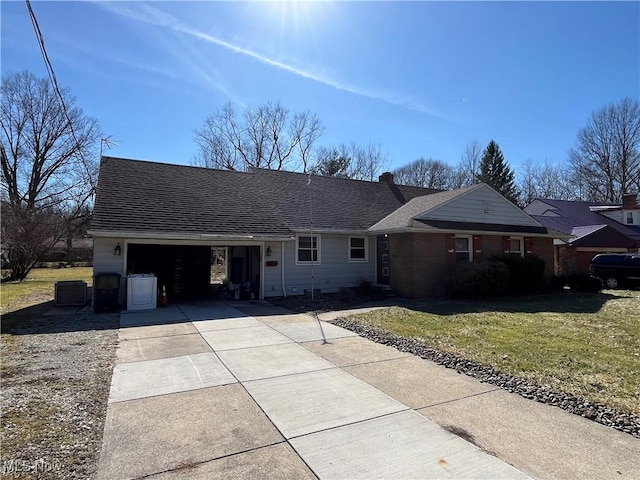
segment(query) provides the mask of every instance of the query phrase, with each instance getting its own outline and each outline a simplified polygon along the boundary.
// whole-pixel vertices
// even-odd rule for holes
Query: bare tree
[[[388,156],[381,151],[380,145],[373,144],[361,145],[352,142],[351,144],[344,144],[334,147],[320,147],[316,153],[316,161],[313,167],[313,171],[323,175],[338,176],[359,180],[375,181],[382,172],[388,168]]]
[[[637,192],[640,188],[640,102],[627,97],[616,104],[611,104],[593,113],[585,126],[578,131],[576,147],[569,152],[569,159],[576,179],[583,188],[581,195],[586,200],[613,202],[620,202],[623,194]]]
[[[483,149],[477,140],[473,140],[466,145],[458,165],[455,169],[454,181],[452,187],[453,188],[459,188],[471,185],[477,182],[479,167],[481,162]]]
[[[9,73],[2,81],[1,91],[0,134],[1,191],[3,216],[2,229],[3,246],[7,249],[13,277],[18,280],[24,279],[39,257],[65,234],[65,221],[75,219],[84,212],[92,200],[97,176],[97,163],[94,149],[100,137],[100,131],[96,120],[86,116],[75,104],[75,98],[66,90],[60,91],[64,104],[48,79],[41,79],[29,72]]]
[[[289,111],[278,103],[268,103],[255,109],[247,108],[239,119],[231,103],[227,103],[222,109],[206,119],[204,125],[194,133],[199,149],[194,163],[200,166],[233,170],[245,170],[251,167],[256,167],[280,170],[285,168],[293,170],[300,168],[306,170],[310,161],[311,152],[314,144],[323,132],[323,127],[315,114],[304,112],[291,115]]]
[[[415,186],[438,189],[447,189],[452,188],[455,181],[455,172],[453,167],[439,160],[427,159],[421,158],[416,160],[393,171],[395,179],[398,184]]]
[[[579,188],[576,188],[575,180],[570,169],[567,165],[559,164],[554,164],[548,161],[541,163],[536,163],[529,159],[523,164],[518,187],[520,194],[519,204],[524,207],[536,198],[564,200],[579,200]]]

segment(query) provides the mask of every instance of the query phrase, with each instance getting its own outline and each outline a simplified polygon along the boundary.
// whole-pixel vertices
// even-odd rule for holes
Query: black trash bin
[[[121,274],[117,273],[100,273],[94,275],[93,287],[94,303],[94,313],[118,311]]]

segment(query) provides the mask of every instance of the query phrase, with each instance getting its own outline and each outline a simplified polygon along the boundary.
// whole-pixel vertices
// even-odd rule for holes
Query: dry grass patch
[[[22,309],[34,305],[39,304],[53,300],[54,296],[54,286],[57,281],[74,280],[85,280],[89,286],[92,282],[92,276],[93,272],[92,267],[74,267],[72,268],[43,268],[33,269],[24,281],[20,282],[15,281],[3,282],[0,286],[0,310],[2,314]]]
[[[497,301],[463,301],[437,300],[413,303],[405,307],[394,307],[351,317],[356,321],[381,328],[396,334],[420,340],[431,347],[461,355],[468,359],[512,374],[602,403],[640,414],[640,291],[617,290],[596,294],[570,294],[546,295]]]

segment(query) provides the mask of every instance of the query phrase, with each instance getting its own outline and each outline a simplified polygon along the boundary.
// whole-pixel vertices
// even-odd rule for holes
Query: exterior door
[[[390,266],[389,243],[389,237],[382,235],[376,237],[377,239],[376,251],[377,257],[377,284],[386,285],[390,285]]]

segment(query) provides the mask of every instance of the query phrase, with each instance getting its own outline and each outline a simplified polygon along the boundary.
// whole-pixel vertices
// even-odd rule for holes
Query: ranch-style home
[[[164,287],[169,299],[230,297],[262,298],[307,294],[311,291],[326,293],[367,282],[390,288],[403,297],[423,297],[441,291],[444,276],[450,264],[486,259],[496,255],[536,255],[545,261],[548,277],[553,272],[553,233],[484,183],[446,192],[394,184],[392,173],[381,174],[378,183],[256,168],[240,172],[108,157],[102,157],[93,216],[90,232],[94,239],[94,273],[119,273],[124,279],[131,274],[155,274],[159,290]],[[125,305],[126,281],[122,281],[120,302]]]

